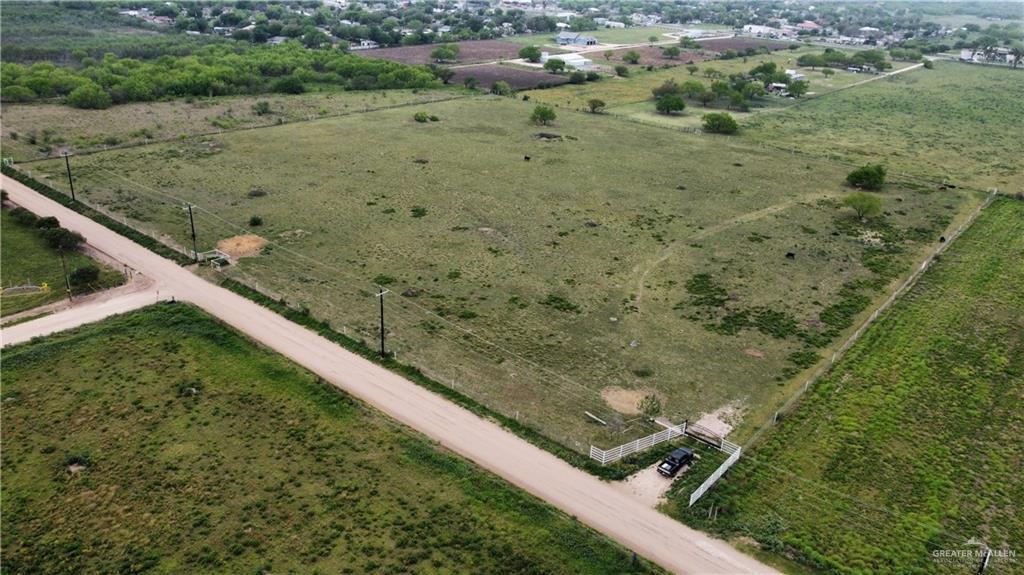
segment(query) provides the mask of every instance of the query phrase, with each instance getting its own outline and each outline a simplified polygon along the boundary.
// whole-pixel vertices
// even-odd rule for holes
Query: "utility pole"
[[[67,174],[68,178],[71,195],[73,201],[76,200],[71,169],[69,159],[70,155],[65,151],[64,156],[66,163]]]
[[[195,263],[199,262],[197,246],[196,232],[195,228],[193,212],[192,208],[192,204],[188,203],[186,207],[189,216],[191,231],[191,237],[193,245],[193,254]]]
[[[58,250],[62,266],[63,275],[65,280],[66,291],[69,301],[69,302],[73,301],[72,292],[71,288],[65,260],[63,248]]]
[[[380,353],[381,357],[386,357],[385,340],[384,306],[384,296],[390,291],[378,285],[379,292],[375,295],[379,298],[380,328]]]
[[[977,572],[978,575],[982,575],[985,571],[990,562],[992,551],[986,547],[985,552],[983,556]]]

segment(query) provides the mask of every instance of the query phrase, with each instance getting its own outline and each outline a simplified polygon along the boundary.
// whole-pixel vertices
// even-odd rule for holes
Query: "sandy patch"
[[[264,246],[268,243],[266,239],[254,234],[245,234],[221,240],[217,243],[217,249],[228,254],[232,258],[240,258],[258,255]]]
[[[719,436],[725,438],[742,420],[744,408],[741,403],[733,401],[717,409],[712,412],[703,414],[695,423],[709,430]]]
[[[86,469],[85,465],[78,463],[72,463],[67,468],[69,473],[74,474],[78,473]]]
[[[748,355],[760,359],[765,359],[765,353],[761,350],[754,348],[748,348],[743,351]]]
[[[665,500],[665,496],[671,487],[673,480],[662,476],[657,472],[657,464],[644,469],[630,476],[624,480],[613,484],[614,488],[638,499],[652,508],[656,507]],[[686,467],[675,476],[678,477],[686,472]]]
[[[620,413],[627,415],[636,415],[640,413],[636,406],[639,400],[648,395],[654,394],[661,398],[660,394],[650,389],[627,389],[615,386],[608,386],[601,390],[601,395],[604,400],[611,408]]]

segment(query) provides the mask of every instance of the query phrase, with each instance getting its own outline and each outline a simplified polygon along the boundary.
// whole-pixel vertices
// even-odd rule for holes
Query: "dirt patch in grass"
[[[217,249],[226,253],[233,258],[251,257],[259,254],[263,247],[268,243],[266,239],[254,234],[245,234],[221,240],[217,243]]]
[[[724,438],[742,421],[743,411],[743,406],[737,402],[731,402],[709,413],[704,414],[698,419],[696,423],[701,426]]]
[[[665,65],[676,66],[693,62],[698,63],[709,59],[709,57],[699,52],[682,51],[677,58],[669,58],[663,55],[663,46],[640,46],[615,50],[610,60],[605,59],[603,53],[590,54],[596,64],[609,63],[613,65],[622,63],[624,54],[633,51],[640,55],[639,65],[645,65],[653,64],[659,66]]]
[[[518,52],[523,46],[519,44],[498,40],[481,40],[457,43],[460,49],[456,63],[461,64],[518,58]],[[418,45],[376,49],[364,51],[361,55],[371,58],[384,59],[411,65],[432,63],[431,52],[437,48],[436,44]]]
[[[636,415],[640,413],[637,407],[637,403],[644,397],[651,394],[661,397],[656,391],[649,389],[629,389],[613,386],[608,386],[601,390],[601,395],[604,400],[611,408],[620,413],[628,415]]]
[[[698,40],[702,47],[711,50],[722,52],[730,49],[738,51],[742,51],[748,48],[757,48],[764,47],[770,50],[780,50],[788,47],[789,43],[763,39],[734,37],[732,38],[726,38],[703,40]]]
[[[569,79],[567,75],[560,75],[537,71],[506,65],[499,65],[495,64],[465,67],[455,69],[455,74],[449,83],[456,85],[463,85],[466,79],[471,77],[476,79],[478,87],[488,89],[497,81],[504,80],[515,90],[550,87],[567,83]]]

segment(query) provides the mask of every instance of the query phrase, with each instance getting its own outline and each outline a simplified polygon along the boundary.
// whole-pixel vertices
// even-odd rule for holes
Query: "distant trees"
[[[102,89],[99,85],[91,81],[87,81],[76,88],[69,93],[66,99],[66,103],[73,107],[84,109],[105,109],[110,107],[112,103],[112,99],[109,94]]]
[[[455,71],[448,67],[432,64],[430,69],[435,78],[442,81],[442,83],[447,85],[451,79],[455,75]]]
[[[272,92],[291,94],[300,94],[306,91],[305,85],[297,76],[285,76],[274,81],[271,87]]]
[[[624,65],[617,65],[614,69],[617,76],[622,77],[629,77],[629,68]]]
[[[85,288],[93,284],[99,279],[100,271],[98,267],[94,265],[90,264],[77,268],[69,274],[69,282],[73,288],[80,289]]]
[[[881,214],[881,198],[877,195],[865,192],[855,192],[844,197],[842,201],[844,205],[853,209],[861,221],[865,221],[869,218]]]
[[[535,46],[527,46],[519,50],[519,57],[534,63],[540,62],[542,53],[539,47]]]
[[[677,93],[670,93],[658,99],[655,105],[657,111],[664,114],[669,115],[675,112],[685,110],[685,102],[682,97]]]
[[[690,64],[686,66],[686,69],[691,76],[695,74],[699,70],[699,66],[698,66],[694,64]]]
[[[537,105],[535,108],[531,116],[531,121],[541,125],[548,125],[555,121],[557,115],[552,107],[545,105]]]
[[[724,134],[732,134],[738,131],[738,124],[731,114],[724,112],[708,113],[702,117],[703,123],[703,128],[706,132]]]
[[[606,107],[606,103],[600,99],[595,98],[588,100],[587,104],[591,113],[600,113]]]
[[[796,80],[790,82],[787,88],[788,92],[793,96],[798,98],[806,94],[809,89],[809,82],[802,80]]]
[[[84,56],[79,67],[59,67],[47,62],[38,62],[30,66],[7,62],[0,64],[0,82],[3,86],[3,102],[23,102],[46,98],[62,97],[67,105],[88,109],[104,108],[116,104],[176,97],[263,93],[269,91],[297,94],[300,85],[325,84],[351,89],[424,88],[439,84],[427,69],[381,60],[373,60],[336,50],[308,50],[296,42],[276,46],[213,45],[195,50],[193,55],[182,57],[170,55],[147,61],[120,59],[110,54],[99,60]],[[282,78],[296,78],[281,83]]]
[[[675,46],[669,46],[662,49],[662,54],[666,57],[672,59],[676,59],[680,56],[681,52],[679,48]]]
[[[869,190],[876,190],[881,189],[884,184],[886,175],[886,168],[879,164],[867,164],[849,173],[846,179],[848,183],[852,186]]]
[[[569,81],[573,84],[581,84],[587,82],[587,74],[581,71],[577,70],[572,72],[569,77]]]
[[[566,64],[564,60],[559,59],[555,58],[550,58],[544,63],[543,68],[549,71],[554,74],[560,73],[566,68]]]
[[[512,94],[512,89],[509,83],[502,80],[500,80],[493,83],[491,89],[491,93],[504,96]]]
[[[440,44],[431,51],[431,58],[438,62],[442,62],[455,61],[459,55],[460,49],[459,44]]]
[[[637,51],[633,50],[630,50],[622,56],[622,60],[627,63],[637,65],[640,61],[641,55]]]

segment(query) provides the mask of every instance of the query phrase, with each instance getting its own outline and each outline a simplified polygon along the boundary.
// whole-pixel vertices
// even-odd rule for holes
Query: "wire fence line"
[[[748,448],[754,444],[764,432],[775,425],[783,415],[789,412],[805,393],[840,361],[849,349],[856,343],[872,324],[902,296],[910,290],[938,257],[966,230],[971,226],[984,209],[988,207],[998,194],[998,189],[992,188],[983,203],[942,242],[936,247],[931,252],[905,281],[880,305],[863,322],[833,353],[827,361],[819,366],[798,390],[783,403],[774,413],[772,417],[759,428],[744,444]]]

